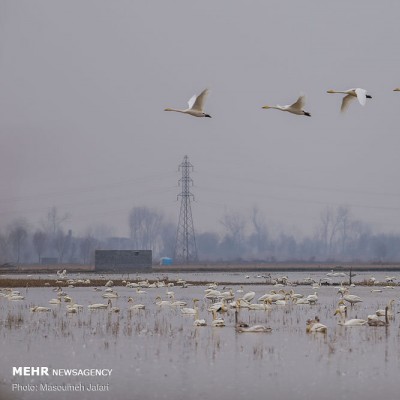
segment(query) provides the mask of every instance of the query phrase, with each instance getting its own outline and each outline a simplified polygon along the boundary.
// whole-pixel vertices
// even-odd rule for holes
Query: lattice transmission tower
[[[182,177],[178,182],[182,189],[181,193],[179,194],[177,198],[181,197],[181,202],[179,219],[178,223],[174,258],[176,263],[188,263],[197,261],[197,251],[193,221],[191,207],[191,199],[194,200],[194,196],[190,191],[190,186],[193,185],[193,181],[190,177],[190,172],[193,171],[193,166],[189,161],[187,156],[185,156],[182,163],[179,166],[179,170],[182,171]]]

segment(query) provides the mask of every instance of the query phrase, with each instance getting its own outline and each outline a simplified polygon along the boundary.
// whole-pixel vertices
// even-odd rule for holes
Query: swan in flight
[[[188,102],[189,108],[183,110],[170,108],[167,108],[163,111],[173,111],[191,115],[197,117],[206,117],[211,118],[211,116],[210,115],[205,113],[204,110],[204,104],[206,97],[208,93],[208,89],[204,89],[198,96],[194,95]]]
[[[283,111],[285,111],[298,115],[303,115],[311,117],[311,114],[303,109],[305,105],[305,96],[300,96],[294,104],[282,106],[278,105],[274,106],[263,106],[262,109],[275,109]]]
[[[368,98],[372,99],[372,96],[368,95],[366,90],[364,89],[358,88],[355,88],[347,90],[343,91],[329,90],[326,92],[332,94],[336,93],[343,94],[347,94],[343,98],[341,107],[341,111],[344,112],[348,107],[351,102],[356,98],[357,98],[359,102],[363,107],[366,103],[366,99]]]

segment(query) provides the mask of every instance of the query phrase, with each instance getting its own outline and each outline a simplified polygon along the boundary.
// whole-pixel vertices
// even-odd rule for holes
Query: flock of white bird
[[[194,95],[188,102],[189,107],[186,109],[167,108],[163,111],[173,111],[197,117],[206,117],[211,118],[211,116],[204,111],[204,105],[206,97],[210,91],[207,88],[198,95]],[[367,90],[360,88],[353,88],[346,90],[328,90],[327,93],[334,94],[342,94],[346,95],[342,98],[341,111],[345,111],[353,100],[357,99],[359,103],[363,106],[366,104],[367,100],[373,98],[367,92]],[[267,105],[262,107],[262,109],[275,109],[298,115],[311,116],[309,112],[304,110],[305,104],[305,96],[302,95],[292,104],[282,106],[280,105],[271,106]],[[393,90],[395,91],[400,91],[400,87]]]
[[[257,298],[255,302],[256,292],[248,290],[245,294],[242,286],[234,292],[232,288],[220,290],[217,283],[209,283],[204,290],[204,302],[206,310],[212,317],[210,323],[211,327],[225,327],[225,321],[223,315],[231,310],[235,313],[235,328],[237,332],[242,333],[248,332],[259,333],[271,332],[272,328],[259,324],[251,326],[237,319],[241,309],[268,311],[277,306],[315,305],[319,300],[317,289],[321,288],[321,284],[310,278],[305,280],[315,290],[314,294],[304,295],[300,293],[296,293],[292,287],[296,286],[286,276],[275,280],[273,289]],[[198,297],[193,299],[193,308],[188,307],[185,301],[175,299],[174,286],[183,287],[192,286],[183,280],[167,283],[163,281],[156,281],[151,283],[147,280],[135,282],[121,281],[126,288],[134,289],[137,297],[149,294],[145,289],[158,288],[166,288],[165,295],[167,299],[157,296],[154,302],[155,307],[172,307],[180,310],[180,315],[193,316],[193,326],[207,326],[208,324],[205,318],[200,318],[199,301]],[[361,297],[349,293],[351,287],[341,284],[337,289],[337,293],[340,297],[334,315],[339,317],[338,324],[346,327],[363,326],[388,326],[390,318],[394,316],[393,307],[396,300],[392,300],[382,309],[378,309],[374,314],[368,315],[366,319],[353,318],[347,320],[348,305],[352,308],[363,301]],[[120,298],[119,294],[113,287],[114,283],[110,280],[106,282],[103,289],[95,287],[95,291],[101,291],[101,298],[107,299],[107,303],[96,303],[87,305],[88,310],[102,310],[112,313],[120,313],[120,307],[113,307],[112,300]],[[49,305],[56,306],[66,303],[66,313],[77,313],[83,310],[84,306],[76,303],[59,285],[52,290],[57,293],[57,297],[49,300]],[[306,333],[327,333],[328,327],[322,323],[317,316],[313,319],[308,319],[306,325]],[[18,291],[10,289],[1,289],[0,296],[11,301],[21,301],[26,298]],[[135,303],[134,296],[128,296],[128,312],[144,310],[147,306]],[[56,281],[72,288],[75,282],[90,284],[89,280],[74,281],[65,279]],[[30,307],[31,312],[51,312],[53,308],[41,306]],[[384,287],[393,289],[396,285],[393,281],[397,278],[386,276],[386,283],[391,284]],[[327,276],[343,277],[344,273],[332,271]],[[368,283],[374,285],[376,280],[372,277]],[[382,289],[374,288],[370,292],[381,292]]]

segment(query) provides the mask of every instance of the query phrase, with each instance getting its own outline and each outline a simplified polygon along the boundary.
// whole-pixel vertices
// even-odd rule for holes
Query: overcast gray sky
[[[391,91],[400,84],[400,1],[363,0],[307,1],[221,1],[45,0],[0,0],[0,229],[16,217],[27,217],[33,224],[41,220],[52,205],[71,215],[68,226],[80,234],[88,226],[101,223],[113,226],[117,235],[128,235],[128,213],[133,206],[147,205],[163,211],[175,222],[178,217],[178,166],[186,154],[195,167],[193,192],[196,200],[192,207],[196,231],[220,230],[219,218],[226,212],[247,213],[256,204],[268,220],[280,222],[287,228],[294,226],[302,233],[310,233],[318,222],[321,210],[328,205],[349,204],[355,217],[371,223],[378,231],[400,232],[400,164],[399,149],[400,93]],[[164,107],[186,108],[188,98],[207,87],[211,90],[205,107],[212,119],[163,112]],[[353,87],[364,87],[373,97],[364,108],[355,102],[343,116],[339,111],[342,96],[327,94],[328,89],[347,89]],[[302,93],[306,95],[306,110],[312,113],[311,118],[260,108],[266,104],[290,104]]]

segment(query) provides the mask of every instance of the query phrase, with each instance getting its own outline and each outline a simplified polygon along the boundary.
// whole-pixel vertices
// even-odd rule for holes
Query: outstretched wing
[[[205,99],[208,93],[208,89],[206,89],[202,92],[196,97],[194,102],[190,108],[197,111],[202,112],[203,112]],[[194,98],[192,96],[192,98],[190,101]],[[190,107],[190,104],[189,105]]]
[[[198,96],[194,95],[193,95],[188,102],[189,108],[190,109],[192,108],[196,100],[196,97]]]
[[[367,91],[363,89],[359,88],[358,88],[355,90],[359,103],[364,106],[366,103],[366,95]]]
[[[305,104],[305,97],[306,96],[302,95],[297,99],[297,101],[291,105],[290,104],[290,108],[299,109],[297,110],[302,110],[304,108]]]
[[[342,112],[346,111],[351,102],[355,99],[355,97],[351,95],[347,95],[343,97],[341,108],[341,112]]]

